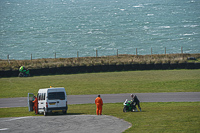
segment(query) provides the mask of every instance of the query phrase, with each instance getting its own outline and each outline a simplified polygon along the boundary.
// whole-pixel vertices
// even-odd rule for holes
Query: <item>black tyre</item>
[[[24,77],[24,74],[23,73],[19,73],[18,77]]]
[[[126,107],[127,106],[124,106],[123,111],[123,112],[127,112]]]
[[[47,111],[46,113],[44,109],[44,116],[47,116]]]
[[[68,112],[64,110],[63,112],[62,110],[63,114],[66,114]]]
[[[135,112],[137,108],[134,106],[131,111],[134,112]]]

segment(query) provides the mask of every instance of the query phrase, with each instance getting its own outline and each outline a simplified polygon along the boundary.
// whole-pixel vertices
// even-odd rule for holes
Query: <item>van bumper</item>
[[[50,112],[56,110],[63,110],[67,111],[68,110],[68,106],[64,107],[54,108],[46,108],[46,112]]]

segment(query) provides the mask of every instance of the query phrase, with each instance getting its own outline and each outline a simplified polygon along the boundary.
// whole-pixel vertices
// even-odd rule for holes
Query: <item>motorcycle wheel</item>
[[[23,73],[19,73],[18,77],[24,77],[24,74]]]
[[[123,112],[127,112],[126,107],[124,105]]]

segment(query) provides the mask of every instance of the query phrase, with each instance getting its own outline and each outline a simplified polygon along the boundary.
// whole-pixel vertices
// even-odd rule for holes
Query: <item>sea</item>
[[[65,58],[84,57],[107,56],[121,54],[146,55],[153,54],[200,53],[200,0],[0,0],[0,59],[5,59],[26,60],[44,58]]]

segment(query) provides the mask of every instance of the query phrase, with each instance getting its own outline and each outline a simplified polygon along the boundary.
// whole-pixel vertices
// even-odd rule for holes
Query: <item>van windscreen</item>
[[[65,100],[65,96],[64,92],[51,92],[49,93],[48,94],[48,99],[51,100],[60,99],[61,100]]]

